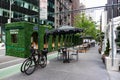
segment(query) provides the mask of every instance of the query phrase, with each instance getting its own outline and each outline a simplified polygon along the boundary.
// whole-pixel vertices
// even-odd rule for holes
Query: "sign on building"
[[[40,10],[40,15],[39,13],[40,16],[41,21],[42,20],[46,20],[47,18],[47,0],[40,0],[40,6],[39,4]]]
[[[18,34],[19,29],[11,29],[10,32],[10,34]]]

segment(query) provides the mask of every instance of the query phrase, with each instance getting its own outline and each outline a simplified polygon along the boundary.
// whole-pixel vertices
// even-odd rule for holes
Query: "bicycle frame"
[[[35,70],[38,65],[40,65],[42,69],[43,68],[46,67],[47,63],[47,60],[46,55],[44,55],[41,51],[41,53],[37,50],[31,50],[31,54],[23,63],[21,67],[21,72],[22,72],[28,75],[32,74]],[[32,71],[29,72],[30,69]],[[33,69],[31,69],[31,68],[32,68]]]

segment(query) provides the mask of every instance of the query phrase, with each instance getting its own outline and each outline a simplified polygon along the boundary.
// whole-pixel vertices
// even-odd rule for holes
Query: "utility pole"
[[[9,16],[8,23],[11,23],[11,12],[12,4],[15,2],[12,0],[10,0],[9,11]]]

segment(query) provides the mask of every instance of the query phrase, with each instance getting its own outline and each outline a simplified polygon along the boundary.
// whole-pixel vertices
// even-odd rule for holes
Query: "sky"
[[[107,2],[107,0],[79,0],[81,1],[79,2],[84,4],[86,8],[95,7],[101,6],[105,6],[105,5]],[[100,16],[103,10],[103,9],[99,10],[94,10],[94,11],[90,13],[88,12],[90,16],[91,14],[91,18],[92,16],[95,22],[96,20],[96,22],[100,20]]]
[[[84,3],[85,6],[86,4],[86,8],[91,7],[102,6],[106,4],[107,2],[107,0],[80,0],[80,2]]]

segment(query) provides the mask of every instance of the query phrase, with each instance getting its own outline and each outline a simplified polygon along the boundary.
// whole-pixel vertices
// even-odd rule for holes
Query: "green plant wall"
[[[39,37],[38,42],[40,51],[41,50],[42,50],[44,46],[44,36],[46,29],[48,30],[52,29],[51,28],[45,25],[39,25],[39,26],[38,28],[38,24],[35,24],[27,22],[15,22],[13,23],[7,24],[5,25],[6,33],[6,55],[14,56],[18,57],[22,57],[24,58],[29,56],[30,54],[31,38],[31,36],[33,32],[37,32]],[[56,35],[55,44],[55,49],[53,50],[52,47],[52,35],[49,36],[48,45],[48,51],[50,52],[55,50],[58,50],[58,35]],[[69,37],[72,36],[68,34],[67,36],[66,34],[65,41],[65,45],[66,47],[70,47],[71,45],[72,38]],[[13,33],[17,35],[17,41],[16,43],[12,42],[12,36],[11,36]],[[79,36],[77,36],[74,38],[74,42],[72,42],[76,45],[78,44],[79,40],[79,38],[78,40]],[[60,44],[61,42],[61,48],[63,45],[63,34],[61,37]]]
[[[23,24],[20,23],[16,24],[18,23],[14,23],[12,24],[6,24],[5,28],[6,30],[6,54],[8,55],[20,57],[23,57],[25,52],[25,39],[23,35],[24,35],[24,29]],[[12,40],[11,34],[12,36],[11,30],[18,30],[16,36],[17,34],[17,43],[14,43],[10,40]]]
[[[5,25],[6,33],[6,55],[14,56],[19,57],[28,57],[30,54],[31,37],[32,33],[34,32],[38,32],[40,40],[39,38],[40,48],[41,51],[43,48],[43,46],[44,42],[43,44],[44,39],[43,37],[46,29],[50,29],[50,28],[43,25],[41,26],[40,24],[39,29],[37,26],[39,25],[35,24],[34,24],[26,22],[13,22],[15,23],[7,24]],[[12,36],[10,35],[12,35],[10,31],[14,30],[12,31],[17,30],[17,34],[15,33],[17,36],[17,42],[15,43],[14,44],[11,40]]]

